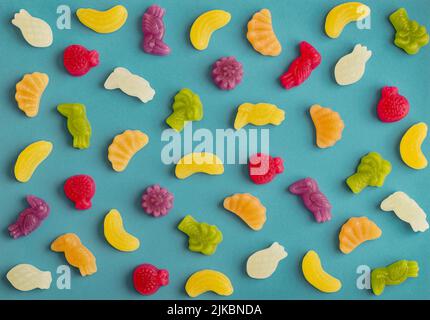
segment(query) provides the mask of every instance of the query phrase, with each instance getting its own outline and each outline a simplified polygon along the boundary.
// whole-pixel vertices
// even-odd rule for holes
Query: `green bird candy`
[[[206,255],[211,255],[215,253],[218,244],[223,241],[223,237],[221,231],[214,225],[210,225],[206,223],[202,222],[197,222],[191,215],[187,215],[180,223],[177,228],[189,236],[189,250],[195,252],[199,252]]]
[[[179,132],[182,131],[185,125],[189,121],[200,121],[203,117],[203,107],[199,96],[189,89],[185,88],[178,92],[174,98],[174,102],[172,106],[173,112],[166,120],[166,123],[172,128]]]
[[[87,149],[90,145],[90,139],[92,131],[91,126],[87,118],[86,113],[86,109],[83,104],[75,103],[65,103],[57,106],[58,112],[67,118],[67,127],[70,133],[73,137],[73,147],[80,149]]]
[[[401,48],[407,53],[411,55],[418,53],[421,48],[429,43],[429,35],[425,27],[421,25],[416,21],[409,19],[407,12],[404,8],[400,8],[389,16],[389,19],[396,31],[394,43],[397,46]]]
[[[414,278],[418,277],[419,269],[418,263],[416,261],[400,260],[386,267],[379,268],[372,270],[371,275],[371,285],[373,293],[378,296],[382,294],[386,286],[398,285],[404,282],[407,278],[414,277]]]
[[[359,193],[368,186],[381,187],[384,183],[386,177],[391,171],[391,163],[388,161],[382,158],[380,154],[376,152],[370,152],[370,153],[362,157],[359,165],[355,174],[349,177],[346,182],[350,189],[355,193]]]

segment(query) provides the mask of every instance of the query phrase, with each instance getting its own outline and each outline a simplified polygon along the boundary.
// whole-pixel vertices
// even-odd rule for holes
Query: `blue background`
[[[430,115],[429,98],[430,45],[412,57],[393,45],[394,31],[387,17],[399,7],[405,6],[411,17],[422,23],[428,22],[430,7],[427,0],[391,1],[365,1],[372,9],[371,30],[359,30],[351,23],[336,40],[326,37],[323,27],[326,13],[340,1],[300,0],[194,1],[157,0],[157,4],[165,7],[166,41],[172,49],[171,55],[164,57],[150,56],[141,50],[141,16],[152,1],[120,1],[129,11],[127,23],[114,34],[100,35],[81,25],[73,14],[71,31],[55,29],[57,1],[15,1],[0,2],[1,101],[0,134],[2,142],[0,180],[1,225],[0,244],[0,299],[186,299],[184,284],[189,275],[200,269],[209,268],[220,270],[229,276],[236,290],[230,299],[405,299],[430,298],[430,232],[416,234],[393,214],[379,211],[380,201],[396,190],[405,191],[426,210],[430,209],[429,186],[429,170],[414,171],[402,163],[398,150],[399,140],[406,129],[414,123],[428,120]],[[174,94],[186,86],[199,94],[204,105],[205,119],[194,124],[194,128],[231,128],[237,106],[244,102],[271,102],[286,110],[286,119],[280,127],[270,127],[270,153],[284,158],[285,172],[269,184],[261,186],[251,184],[244,165],[226,165],[223,176],[196,175],[182,181],[174,178],[173,167],[161,163],[160,153],[164,143],[160,139]],[[98,273],[84,278],[72,268],[72,290],[57,290],[54,281],[50,290],[22,293],[12,288],[3,275],[17,263],[29,263],[54,273],[58,265],[65,264],[64,255],[50,251],[49,245],[58,235],[74,231],[97,258]],[[378,298],[369,291],[356,289],[356,268],[364,263],[372,268],[387,265],[399,259],[417,259],[420,265],[420,276],[397,287],[390,287]],[[393,169],[382,189],[370,188],[354,196],[343,181],[354,172],[360,157],[370,151],[378,151],[393,164]],[[272,11],[275,31],[283,46],[282,54],[277,57],[265,57],[255,52],[246,40],[246,24],[252,14],[265,6]],[[224,239],[213,257],[187,251],[187,237],[175,228],[185,214],[192,214],[197,220],[215,224],[223,231]],[[286,92],[278,83],[278,77],[298,54],[298,43],[303,39],[313,44],[322,54],[322,64],[302,86]],[[287,188],[291,183],[306,176],[314,177],[333,205],[333,218],[329,223],[317,224],[298,198],[288,193]],[[313,126],[307,109],[315,103],[332,108],[340,113],[346,125],[342,140],[332,148],[323,151],[315,146]],[[139,129],[150,135],[150,142],[131,162],[125,172],[115,173],[107,159],[107,148],[114,136],[126,129]],[[261,232],[254,232],[221,205],[224,197],[237,192],[249,192],[259,197],[267,208],[268,220]],[[348,256],[338,250],[338,233],[341,226],[349,217],[366,215],[383,229],[382,238],[361,246]],[[156,91],[155,99],[146,105],[118,91],[106,91],[102,85],[109,73],[119,65],[147,78]],[[14,101],[15,85],[23,75],[35,71],[46,72],[51,79],[42,99],[39,115],[33,119],[25,117]],[[26,206],[26,194],[34,194],[46,200],[51,206],[51,215],[35,233],[15,241],[8,236],[7,227]],[[91,149],[75,150],[63,117],[56,112],[56,105],[65,102],[84,102],[93,130]],[[373,52],[363,79],[353,86],[341,87],[334,82],[333,69],[337,59],[351,51],[356,42],[368,46]],[[190,25],[199,14],[210,9],[225,9],[232,14],[231,23],[215,33],[207,50],[200,52],[191,47],[188,36]],[[55,149],[27,184],[21,184],[14,179],[13,166],[20,149],[41,138],[52,141]],[[41,49],[30,47],[10,21],[21,7],[47,21],[55,33],[52,47]],[[274,241],[282,243],[289,254],[271,278],[260,281],[249,278],[245,271],[246,258],[253,252],[269,245]],[[320,293],[305,281],[301,272],[301,259],[308,249],[317,250],[327,271],[343,281],[343,290],[331,295]],[[113,207],[122,213],[126,229],[141,239],[141,248],[132,254],[116,251],[104,240],[102,225],[104,215]],[[387,124],[378,121],[375,111],[381,88],[386,85],[398,86],[411,103],[410,114],[400,122]],[[152,297],[142,297],[134,291],[131,276],[133,268],[144,261],[169,270],[171,282]],[[69,176],[82,173],[93,175],[98,188],[90,211],[78,212],[62,192],[63,183]],[[62,64],[62,52],[69,44],[81,44],[100,53],[100,65],[80,79],[67,74]],[[218,90],[210,79],[211,64],[219,57],[233,55],[244,64],[244,80],[235,90],[228,92]],[[140,207],[140,197],[145,187],[155,183],[167,187],[175,196],[174,208],[168,216],[158,219],[147,216]],[[109,8],[115,1],[94,2],[74,0],[60,2],[70,5],[73,13],[80,7]],[[199,298],[221,298],[209,293]],[[429,143],[424,143],[424,151],[429,153]]]

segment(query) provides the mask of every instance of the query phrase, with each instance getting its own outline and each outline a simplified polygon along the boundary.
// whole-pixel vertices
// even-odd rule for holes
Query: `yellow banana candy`
[[[19,155],[16,161],[14,169],[14,173],[16,178],[19,182],[25,182],[29,181],[39,164],[43,161],[48,157],[52,150],[53,146],[51,142],[41,140],[33,143],[27,146]]]
[[[311,250],[307,252],[302,261],[302,269],[305,279],[313,286],[317,289],[323,292],[328,293],[333,293],[338,291],[342,288],[342,283],[337,279],[325,272],[322,267],[320,259],[318,255],[315,251]]]
[[[331,38],[338,38],[347,24],[353,21],[359,21],[369,16],[371,11],[369,7],[359,2],[347,2],[334,7],[331,9],[326,18],[325,25],[325,30],[327,35]]]
[[[414,169],[418,170],[426,168],[428,164],[428,162],[425,156],[422,151],[421,146],[423,142],[427,135],[428,127],[424,122],[420,122],[410,127],[403,136],[400,143],[400,151],[401,157],[405,164]]]
[[[179,161],[176,165],[175,174],[178,179],[184,179],[196,173],[205,173],[211,175],[221,175],[224,171],[224,167],[222,162],[215,154],[202,152],[201,153],[197,152],[198,153],[191,153],[186,155],[182,158]]]
[[[228,277],[222,273],[214,270],[206,269],[195,272],[189,277],[186,283],[185,288],[188,295],[193,298],[198,296],[206,292],[211,291],[219,295],[228,296],[232,294],[234,290],[232,285]]]
[[[120,251],[130,252],[138,249],[141,241],[124,230],[122,218],[120,214],[116,209],[112,209],[105,217],[104,222],[104,234],[107,241],[111,246]]]
[[[99,11],[94,9],[88,8],[81,8],[77,10],[76,14],[79,20],[82,24],[98,33],[111,33],[116,31],[120,29],[125,23],[127,19],[128,15],[127,9],[121,5],[117,5],[105,11]]]
[[[231,19],[230,13],[222,10],[212,10],[204,13],[199,16],[194,22],[191,28],[190,33],[190,39],[193,46],[198,50],[203,50],[207,48],[211,37],[212,33],[228,24]]]

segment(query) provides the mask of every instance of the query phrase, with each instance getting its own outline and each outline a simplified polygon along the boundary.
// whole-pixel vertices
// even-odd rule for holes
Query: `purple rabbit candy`
[[[37,197],[29,194],[26,198],[29,206],[20,213],[18,218],[15,223],[11,224],[8,228],[11,237],[16,239],[22,236],[26,236],[38,228],[44,219],[47,218],[50,212],[50,209],[47,203],[43,200]]]
[[[163,42],[163,39],[165,31],[165,27],[162,19],[165,13],[165,10],[157,5],[151,5],[146,11],[143,16],[142,21],[142,30],[144,35],[144,39],[142,45],[144,51],[149,54],[164,56],[170,54],[170,49],[168,45]]]
[[[290,184],[289,191],[292,193],[301,197],[304,204],[307,209],[312,212],[317,222],[321,223],[327,221],[331,219],[331,205],[325,195],[319,190],[317,182],[311,178],[306,178],[297,181],[291,185]]]

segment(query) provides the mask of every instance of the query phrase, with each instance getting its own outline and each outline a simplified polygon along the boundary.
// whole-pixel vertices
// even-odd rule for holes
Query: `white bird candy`
[[[29,264],[19,264],[14,267],[7,273],[6,277],[11,284],[18,290],[23,291],[29,291],[35,289],[49,289],[51,284],[52,280],[51,272],[47,271],[42,271],[35,267]]]
[[[250,256],[247,261],[246,269],[247,273],[251,278],[258,279],[265,279],[271,276],[275,272],[279,262],[283,259],[287,257],[288,254],[283,247],[278,242],[274,242],[271,246],[265,249],[257,251]]]
[[[109,90],[119,89],[127,95],[136,97],[145,103],[153,99],[155,94],[155,90],[151,87],[148,81],[141,77],[137,75],[133,74],[125,68],[121,67],[117,67],[109,76],[105,82],[104,87]]]
[[[365,71],[366,63],[372,55],[372,51],[368,50],[367,47],[357,44],[354,48],[352,52],[346,55],[339,59],[335,67],[334,71],[336,82],[340,85],[349,85],[358,82],[363,76]]]
[[[17,13],[15,15],[11,22],[15,26],[19,28],[24,38],[31,46],[36,47],[48,47],[52,44],[53,40],[53,35],[51,27],[43,20],[39,18],[32,17],[26,10],[22,9]]]

